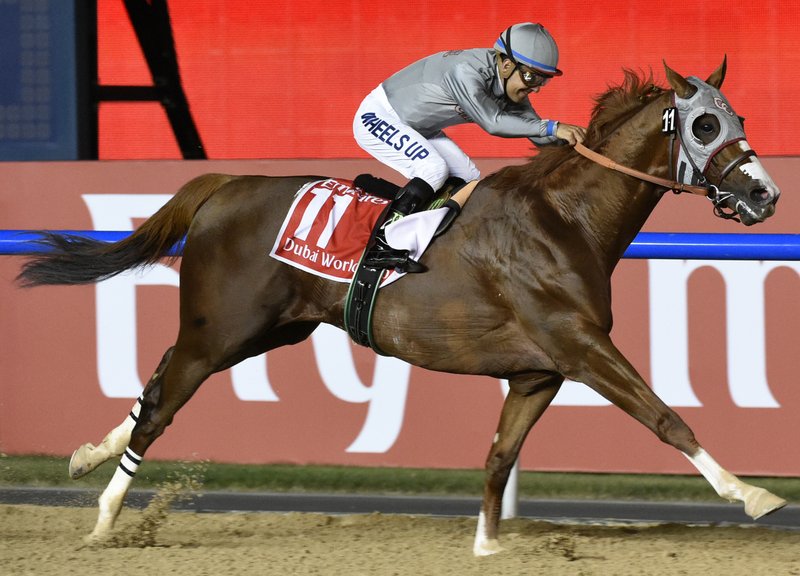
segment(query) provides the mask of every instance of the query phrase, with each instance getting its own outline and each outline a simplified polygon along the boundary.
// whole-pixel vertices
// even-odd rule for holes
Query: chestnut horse
[[[585,384],[647,427],[663,441],[684,453],[722,498],[744,501],[746,512],[755,519],[786,504],[768,491],[746,484],[722,468],[701,446],[686,423],[656,395],[609,338],[612,324],[610,278],[616,265],[664,193],[670,188],[700,190],[712,200],[716,214],[750,225],[772,216],[780,192],[745,141],[742,123],[720,92],[726,61],[705,81],[681,76],[665,65],[669,88],[656,87],[649,80],[626,70],[624,82],[597,98],[585,145],[635,172],[633,176],[594,162],[567,146],[543,150],[525,165],[508,167],[482,180],[448,233],[438,238],[422,257],[428,272],[411,275],[382,289],[373,316],[374,340],[381,350],[414,365],[443,372],[485,375],[509,381],[510,387],[486,463],[485,487],[474,546],[476,556],[497,553],[501,499],[508,477],[527,434],[552,401],[565,378]],[[321,322],[342,328],[347,285],[322,279],[266,256],[298,189],[317,177],[272,177],[207,174],[191,181],[131,236],[112,245],[43,232],[51,252],[28,260],[19,275],[22,285],[91,283],[134,267],[155,263],[186,235],[180,274],[180,328],[175,344],[166,353],[129,416],[96,447],[89,443],[77,449],[69,465],[72,477],[80,477],[112,457],[121,457],[119,467],[99,500],[99,518],[89,540],[104,539],[112,529],[135,472],[149,446],[208,377],[256,354],[305,340]],[[662,133],[674,128],[672,139]]]

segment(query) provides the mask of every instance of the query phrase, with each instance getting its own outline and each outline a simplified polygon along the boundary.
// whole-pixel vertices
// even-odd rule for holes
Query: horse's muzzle
[[[735,208],[736,212],[738,213],[742,223],[748,226],[762,222],[769,218],[775,213],[776,204],[780,194],[779,189],[769,186],[755,185],[747,194],[747,200],[737,200]]]

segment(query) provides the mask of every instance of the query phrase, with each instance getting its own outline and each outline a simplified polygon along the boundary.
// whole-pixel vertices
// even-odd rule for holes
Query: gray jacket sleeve
[[[441,83],[450,92],[457,103],[472,120],[488,133],[497,136],[510,138],[519,137],[527,137],[537,146],[547,145],[562,142],[559,138],[547,135],[548,121],[539,117],[527,100],[520,104],[510,104],[504,110],[486,90],[485,81],[474,73],[469,67],[456,66],[445,73]]]

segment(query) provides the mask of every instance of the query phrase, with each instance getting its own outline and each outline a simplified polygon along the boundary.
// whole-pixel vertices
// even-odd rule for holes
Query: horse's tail
[[[184,237],[195,215],[202,205],[224,185],[237,177],[223,174],[206,174],[189,181],[171,199],[129,236],[117,242],[109,243],[76,235],[42,231],[37,243],[45,248],[47,252],[34,256],[24,264],[16,281],[24,287],[65,284],[69,285],[93,283],[112,277],[128,269],[150,265],[169,255],[170,249]]]

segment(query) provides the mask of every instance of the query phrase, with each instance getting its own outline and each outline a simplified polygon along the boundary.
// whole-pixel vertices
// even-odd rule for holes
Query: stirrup
[[[408,250],[394,250],[390,251],[382,251],[366,257],[362,263],[364,266],[372,268],[393,269],[401,273],[419,273],[424,272],[428,269],[424,265],[411,258]]]
[[[401,273],[419,273],[424,272],[428,269],[424,265],[411,258],[409,250],[400,249],[396,249],[390,246],[382,236],[383,231],[379,231],[379,236],[376,236],[374,245],[369,248],[362,262],[362,265],[370,268],[391,269],[393,268]]]

